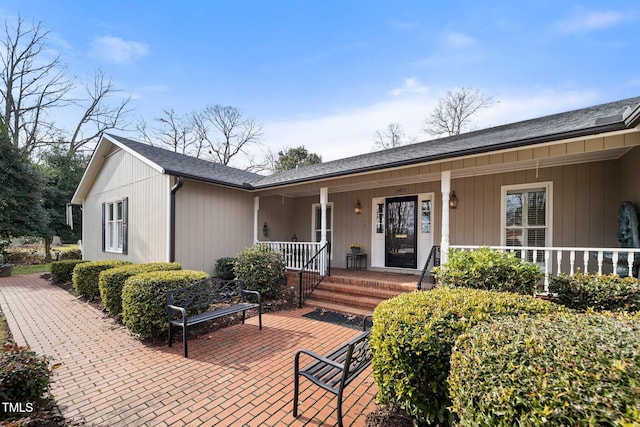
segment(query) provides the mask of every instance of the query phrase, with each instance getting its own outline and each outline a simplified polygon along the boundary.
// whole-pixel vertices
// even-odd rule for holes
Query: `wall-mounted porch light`
[[[294,242],[298,242],[298,238],[295,232],[294,232],[291,238],[291,241]]]
[[[354,213],[357,214],[361,214],[362,212],[362,206],[360,200],[357,200],[354,210]]]
[[[457,195],[456,197],[455,191],[452,191],[449,201],[449,205],[451,209],[455,209],[457,208],[458,200]]]
[[[270,229],[266,221],[265,220],[262,231],[263,231],[263,235],[264,237],[268,237]]]

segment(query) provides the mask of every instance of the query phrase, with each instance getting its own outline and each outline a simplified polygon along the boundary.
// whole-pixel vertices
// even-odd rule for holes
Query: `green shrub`
[[[72,281],[73,271],[76,265],[80,263],[89,262],[79,259],[68,259],[70,260],[56,261],[51,263],[51,278],[54,283],[64,283]]]
[[[449,380],[452,410],[459,418],[457,425],[468,426],[560,425],[565,426],[630,426],[640,424],[640,351],[640,324],[597,314],[565,314],[533,318],[513,318],[478,325],[458,338],[451,360],[451,369]]]
[[[577,274],[571,276],[563,274],[557,277],[551,278],[549,289],[552,293],[557,293],[558,302],[570,308],[584,311],[591,307],[597,311],[625,311],[636,312],[640,311],[640,283],[638,279],[613,275]]]
[[[420,426],[438,422],[446,426],[451,420],[447,408],[450,404],[446,380],[449,373],[449,359],[455,338],[478,323],[505,316],[531,315],[567,310],[561,306],[536,298],[512,293],[465,289],[449,289],[445,288],[402,295],[382,302],[375,310],[371,339],[373,376],[378,386],[378,401],[383,405],[401,409],[417,420]]]
[[[484,247],[471,251],[463,251],[451,249],[448,254],[448,260],[446,264],[435,268],[436,278],[443,287],[459,287],[517,293],[527,295],[533,295],[539,280],[543,277],[543,273],[537,264],[524,261],[513,253],[494,250]]]
[[[218,259],[215,264],[215,269],[217,277],[223,280],[231,280],[235,278],[234,268],[235,264],[235,258],[231,257],[224,257]]]
[[[15,344],[5,344],[0,355],[0,402],[16,402],[24,404],[29,403],[33,404],[38,403],[45,399],[49,393],[52,371],[49,366],[49,361],[46,357],[38,356],[27,347],[22,347]],[[5,419],[9,415],[4,411],[0,411],[0,419]]]
[[[61,252],[59,260],[78,260],[82,259],[82,251],[79,249],[74,249],[70,250]]]
[[[265,245],[254,245],[243,250],[236,258],[234,269],[235,276],[244,282],[245,289],[259,291],[263,298],[275,298],[280,295],[281,285],[280,281],[284,278],[285,268],[284,262],[279,252],[270,249]]]
[[[98,283],[102,303],[112,316],[122,313],[122,291],[124,283],[129,277],[142,273],[156,271],[180,270],[182,266],[178,263],[156,262],[158,263],[151,263],[127,265],[106,270],[100,273]]]
[[[123,285],[122,298],[122,305],[123,323],[131,331],[140,335],[145,338],[157,337],[164,333],[168,330],[168,325],[166,305],[166,291],[188,286],[209,277],[205,272],[188,270],[175,270],[171,271],[152,272],[139,274],[128,278]]]
[[[75,291],[82,296],[92,298],[97,295],[99,295],[99,287],[98,285],[99,275],[102,271],[119,266],[132,264],[128,261],[107,260],[103,261],[96,261],[78,264],[76,266],[73,271],[72,280]]]

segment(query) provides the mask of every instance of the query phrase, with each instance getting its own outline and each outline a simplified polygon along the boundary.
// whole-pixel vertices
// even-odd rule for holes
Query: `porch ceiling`
[[[281,187],[259,192],[259,196],[271,196],[275,195],[294,198],[299,197],[318,196],[320,187],[328,187],[329,193],[350,192],[375,188],[390,187],[425,182],[440,181],[442,172],[420,172],[426,166],[441,165],[435,169],[450,170],[452,179],[542,168],[556,167],[565,165],[618,159],[633,148],[628,146],[603,150],[528,159],[524,160],[517,160],[479,166],[473,162],[466,162],[476,156],[471,156],[448,161],[449,168],[442,166],[443,161],[401,167],[379,171],[356,174],[306,183]],[[468,163],[473,166],[464,166]]]

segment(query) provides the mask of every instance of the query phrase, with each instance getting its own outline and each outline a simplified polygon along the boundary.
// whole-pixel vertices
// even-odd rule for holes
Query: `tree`
[[[390,123],[385,130],[376,130],[375,137],[374,149],[379,150],[388,149],[414,142],[411,139],[407,138],[400,124],[398,123]]]
[[[282,151],[278,151],[278,157],[274,166],[275,173],[295,169],[301,167],[321,163],[322,161],[320,156],[314,153],[309,153],[307,149],[303,146],[301,146],[294,148],[286,148]]]
[[[480,91],[462,87],[454,91],[448,91],[446,96],[440,99],[438,104],[430,115],[426,119],[426,123],[425,132],[432,136],[443,135],[451,136],[460,134],[461,132],[469,127],[472,116],[482,109],[489,108],[497,103],[492,96],[485,96]]]
[[[101,70],[97,70],[94,75],[92,84],[83,86],[88,97],[80,100],[74,101],[75,104],[84,109],[82,115],[75,128],[69,141],[68,151],[73,154],[79,149],[89,143],[98,139],[100,135],[107,131],[114,129],[123,130],[127,124],[126,119],[131,110],[127,108],[132,97],[130,96],[123,98],[114,104],[109,104],[109,98],[121,91],[114,84],[110,79],[105,79],[105,75]]]
[[[14,27],[10,26],[9,21],[4,21],[4,36],[0,41],[0,58],[3,68],[0,78],[0,103],[3,107],[1,120],[7,127],[12,143],[30,154],[44,146],[64,143],[72,153],[98,138],[103,132],[113,129],[122,129],[126,124],[126,119],[130,97],[126,97],[115,103],[111,102],[112,96],[121,91],[100,70],[96,71],[91,83],[83,85],[87,96],[76,100],[69,97],[71,91],[78,85],[73,80],[66,77],[66,69],[59,55],[51,58],[47,43],[48,31],[43,30],[40,23],[27,26],[23,18],[19,17]],[[74,105],[80,108],[82,113],[75,127],[70,132],[57,126],[52,113],[52,109]]]
[[[261,144],[262,130],[262,125],[254,119],[245,117],[236,107],[216,104],[208,106],[199,113],[194,113],[193,118],[197,139],[203,141],[205,148],[213,161],[225,165],[229,165],[232,159],[241,153],[248,154],[251,147]]]
[[[5,126],[0,124],[0,238],[7,239],[12,236],[36,235],[45,227],[47,222],[45,213],[42,207],[41,179],[25,152],[13,144],[10,136]]]
[[[172,109],[163,109],[162,115],[154,119],[159,125],[150,129],[142,118],[136,125],[138,132],[143,140],[151,145],[165,148],[178,153],[189,155],[196,157],[201,157],[203,150],[203,142],[196,133],[193,116],[180,116]]]
[[[51,261],[51,243],[54,236],[60,236],[63,242],[73,242],[81,238],[80,207],[73,207],[73,229],[67,224],[66,211],[67,204],[71,199],[82,177],[88,158],[82,156],[77,153],[65,151],[62,147],[51,147],[42,157],[42,162],[40,166],[43,185],[43,208],[46,213],[48,220],[47,224],[39,230],[37,234],[44,239],[45,249],[45,261]]]
[[[2,64],[2,72],[0,76],[0,101],[3,105],[2,120],[6,126],[12,144],[30,153],[45,141],[53,141],[59,132],[48,112],[53,108],[71,104],[65,97],[74,85],[65,76],[65,69],[58,54],[51,59],[48,55],[46,40],[49,32],[42,29],[40,23],[25,27],[24,18],[18,17],[15,27],[11,27],[6,18],[4,24],[5,35],[0,42],[0,60]]]

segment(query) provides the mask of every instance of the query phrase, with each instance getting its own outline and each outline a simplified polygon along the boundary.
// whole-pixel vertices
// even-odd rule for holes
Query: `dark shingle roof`
[[[640,97],[626,99],[576,110],[457,135],[360,155],[304,167],[267,176],[257,174],[195,158],[113,135],[109,136],[164,169],[165,173],[203,181],[250,189],[257,189],[375,170],[494,151],[583,136],[628,128],[624,119],[630,108],[634,110],[633,121],[630,126],[637,126]]]
[[[116,141],[162,168],[166,174],[177,175],[198,180],[232,186],[236,187],[251,188],[251,183],[258,181],[264,176],[258,174],[189,156],[163,149],[122,137],[109,134],[108,137]]]
[[[637,107],[640,103],[640,96],[623,100],[572,111],[514,123],[439,139],[422,142],[305,167],[268,176],[254,184],[257,188],[304,181],[362,171],[381,169],[397,166],[456,157],[539,143],[577,136],[585,136],[591,134],[625,128],[623,116],[627,109]]]

